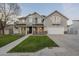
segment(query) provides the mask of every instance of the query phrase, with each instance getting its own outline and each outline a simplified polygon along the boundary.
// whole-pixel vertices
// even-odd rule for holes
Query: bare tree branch
[[[13,15],[19,15],[20,11],[20,6],[16,3],[0,3],[0,12],[2,15],[0,19],[0,29],[1,27],[4,31],[4,29],[8,20],[10,20],[9,17],[11,17]]]

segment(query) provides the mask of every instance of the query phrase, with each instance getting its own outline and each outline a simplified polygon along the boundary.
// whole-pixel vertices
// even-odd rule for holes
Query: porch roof
[[[44,25],[42,24],[33,24],[33,27],[44,27]]]
[[[18,24],[16,25],[14,26],[16,27],[26,27],[26,24]]]

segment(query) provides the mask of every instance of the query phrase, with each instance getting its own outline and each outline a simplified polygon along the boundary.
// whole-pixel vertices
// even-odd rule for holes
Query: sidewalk
[[[1,48],[0,49],[0,55],[4,55],[11,49],[20,43],[24,40],[29,36],[31,35],[28,35],[23,37],[19,39],[17,39],[17,40],[6,45]]]

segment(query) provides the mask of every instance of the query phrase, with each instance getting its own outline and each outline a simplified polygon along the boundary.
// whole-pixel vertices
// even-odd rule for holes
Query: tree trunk
[[[2,30],[2,34],[4,35],[4,27]]]
[[[5,34],[4,29],[5,31],[6,22],[3,22],[2,25],[2,34],[4,35]]]
[[[4,36],[4,27],[2,30]]]
[[[1,34],[1,28],[0,30],[0,36]]]

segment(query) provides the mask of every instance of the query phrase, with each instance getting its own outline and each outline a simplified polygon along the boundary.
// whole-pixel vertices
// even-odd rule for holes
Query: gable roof
[[[35,12],[30,15],[35,15],[36,14],[40,16],[41,16],[39,13]]]
[[[44,17],[38,13],[37,12],[33,12],[35,13],[29,14],[26,16],[18,18],[19,19],[24,19],[28,17],[29,16],[36,14],[42,17]],[[44,16],[46,18],[54,14],[54,13],[58,13],[59,14],[68,20],[68,18],[56,10],[57,11],[55,11],[47,16]]]
[[[68,20],[68,18],[56,10],[57,11],[55,11],[47,16],[48,17],[54,14],[54,13],[58,13],[59,14]]]
[[[25,17],[27,18],[29,16],[35,15],[35,14],[41,17],[42,17],[39,13],[35,12],[31,14],[29,14]]]
[[[26,15],[28,16],[19,17],[18,19],[21,19],[19,20],[24,19],[25,19],[29,16],[36,14],[40,16],[41,16],[39,13],[35,12],[31,14]]]
[[[32,15],[37,14],[39,13],[35,12],[33,13],[32,14]]]

